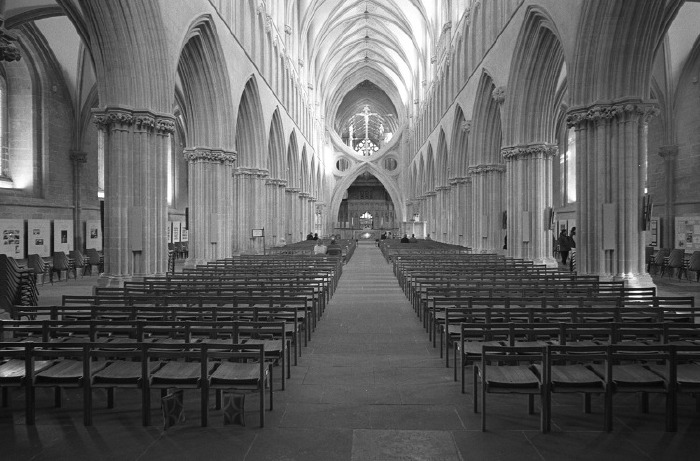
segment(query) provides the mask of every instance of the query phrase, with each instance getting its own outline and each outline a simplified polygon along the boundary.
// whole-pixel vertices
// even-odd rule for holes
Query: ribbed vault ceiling
[[[407,107],[425,73],[426,51],[431,47],[431,18],[435,16],[437,2],[430,0],[309,0],[300,4],[305,7],[302,12],[301,33],[316,73],[313,77],[323,108],[325,118],[341,136],[347,136],[349,125],[353,125],[354,137],[362,139],[365,135],[365,118],[358,115],[367,105],[370,113],[379,114],[370,118],[370,139],[381,139],[380,126],[387,132],[394,132],[405,120]]]

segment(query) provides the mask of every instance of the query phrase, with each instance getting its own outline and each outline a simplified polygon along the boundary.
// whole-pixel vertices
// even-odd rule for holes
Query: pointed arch
[[[466,127],[466,120],[461,107],[457,103],[453,120],[452,137],[450,155],[448,166],[448,180],[452,178],[463,177],[467,176],[469,137]]]
[[[483,71],[478,85],[473,113],[473,120],[470,133],[472,150],[470,154],[470,166],[503,163],[501,152],[501,116],[498,104],[493,97],[495,85],[491,77],[487,72]]]
[[[265,142],[265,135],[263,132],[264,122],[263,124],[262,108],[256,78],[254,75],[249,78],[244,88],[240,101],[236,125],[235,140],[238,164],[244,167],[262,167],[266,161],[263,157]]]
[[[509,85],[504,111],[504,119],[503,144],[507,146],[529,144],[539,142],[554,143],[556,139],[556,115],[558,108],[555,102],[558,79],[564,61],[564,53],[555,24],[546,12],[540,8],[531,6],[527,11],[517,42],[508,79]]]
[[[266,167],[269,172],[270,178],[279,179],[282,177],[282,166],[284,161],[285,149],[285,145],[283,128],[279,111],[279,108],[276,108],[273,114],[271,121],[268,140],[268,150],[267,163]]]
[[[356,170],[340,179],[336,184],[330,199],[329,210],[328,217],[337,217],[340,210],[340,207],[344,194],[356,179],[365,172],[369,172],[379,180],[387,191],[393,203],[397,221],[405,221],[404,210],[404,202],[401,192],[394,181],[386,174],[386,172],[372,163],[367,162],[360,165]]]
[[[448,179],[448,172],[449,156],[447,143],[445,133],[441,127],[438,139],[437,149],[435,179],[435,186],[444,186],[449,184]]]
[[[194,20],[185,36],[181,50],[177,70],[182,87],[182,110],[188,115],[185,119],[190,147],[205,147],[218,148],[230,151],[234,149],[234,134],[230,128],[234,126],[233,107],[228,72],[225,66],[225,59],[211,15],[202,15]]]

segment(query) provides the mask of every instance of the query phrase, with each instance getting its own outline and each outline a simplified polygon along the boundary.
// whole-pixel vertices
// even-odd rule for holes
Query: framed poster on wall
[[[684,249],[686,253],[691,253],[700,249],[700,216],[687,216],[683,217],[675,217],[675,237],[674,246],[678,249]]]
[[[188,242],[188,230],[185,226],[185,223],[181,223],[181,227],[180,236],[181,242]]]
[[[172,234],[173,221],[168,221],[166,228],[167,240],[168,244],[172,244],[173,243]]]
[[[102,251],[102,241],[101,222],[98,220],[91,220],[85,222],[85,248],[88,249],[92,248],[98,251]]]
[[[27,221],[27,255],[36,254],[42,257],[47,257],[51,256],[51,233],[50,235],[51,229],[50,220],[35,220],[31,219]]]
[[[177,221],[173,221],[172,224],[172,239],[173,243],[178,243],[182,240],[180,240],[180,236],[181,222]]]
[[[53,252],[63,252],[67,254],[73,249],[73,239],[74,237],[73,220],[53,220]]]
[[[16,259],[23,259],[26,257],[24,249],[25,248],[24,239],[24,220],[20,219],[0,219],[0,233],[2,236],[2,243],[0,246],[0,253]]]

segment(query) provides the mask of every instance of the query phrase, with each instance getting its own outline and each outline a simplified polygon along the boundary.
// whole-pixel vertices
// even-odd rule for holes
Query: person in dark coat
[[[570,243],[570,247],[573,248],[571,249],[576,248],[576,243],[574,239],[574,237],[576,233],[576,227],[572,227],[569,235]]]
[[[410,241],[408,237],[407,238],[407,234],[404,234],[404,235],[400,242],[403,243],[410,243]]]
[[[570,238],[567,234],[567,230],[562,228],[557,242],[559,246],[559,250],[561,255],[562,260],[562,264],[566,265],[569,253],[571,249],[571,242]]]

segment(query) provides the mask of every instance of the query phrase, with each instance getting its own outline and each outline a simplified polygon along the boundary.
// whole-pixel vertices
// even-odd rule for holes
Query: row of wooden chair
[[[661,248],[654,255],[653,248],[648,247],[647,256],[647,272],[660,273],[661,278],[668,271],[670,277],[675,272],[680,280],[684,272],[687,280],[690,280],[689,272],[695,272],[696,280],[700,282],[700,251],[696,251],[688,256],[683,249],[675,249]]]

